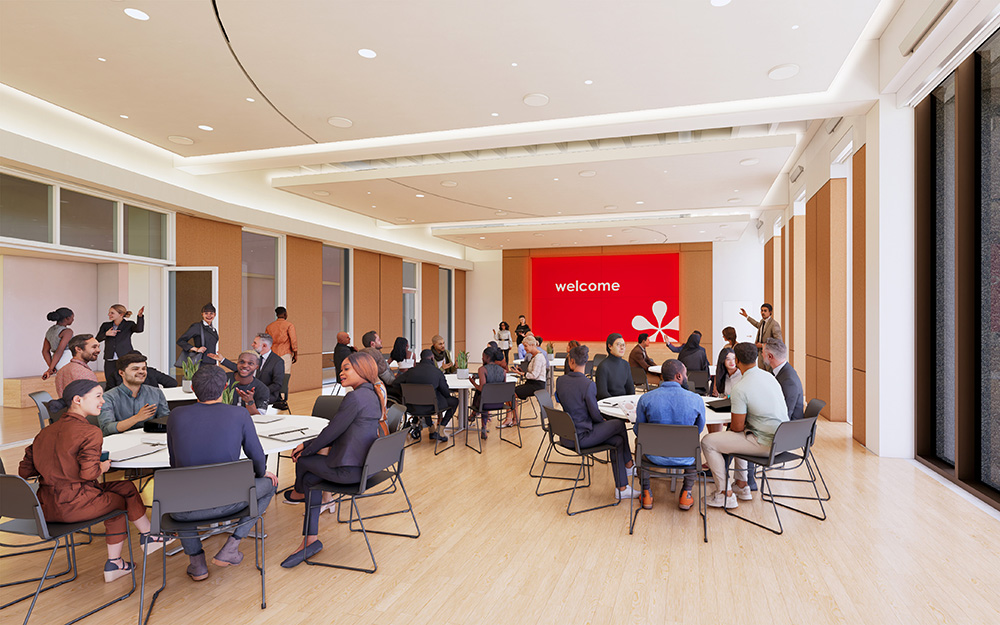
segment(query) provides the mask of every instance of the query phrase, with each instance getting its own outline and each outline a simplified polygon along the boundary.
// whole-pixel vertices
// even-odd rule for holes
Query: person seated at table
[[[222,403],[222,395],[228,383],[228,376],[218,367],[198,368],[192,379],[192,387],[198,403],[176,408],[167,423],[167,447],[172,468],[197,466],[238,461],[242,453],[252,460],[257,494],[258,515],[263,514],[275,493],[278,478],[266,469],[266,457],[250,416],[246,410]],[[242,563],[243,555],[239,550],[240,541],[248,535],[258,518],[245,516],[240,518],[236,528],[212,561],[217,566],[234,566]],[[202,581],[209,576],[204,550],[196,531],[181,537],[182,546],[189,559],[187,574],[195,581]],[[207,509],[171,514],[175,520],[187,522],[220,517],[238,512],[245,507],[241,502]]]
[[[341,484],[356,485],[360,482],[367,453],[381,430],[380,424],[386,420],[386,400],[379,387],[375,385],[379,381],[377,363],[368,353],[353,353],[342,363],[341,384],[352,387],[353,391],[346,394],[340,408],[317,438],[297,446],[291,456],[296,465],[295,491],[304,494],[310,487],[325,481]],[[318,527],[321,508],[321,491],[309,489],[308,522],[304,530],[304,538],[297,551],[288,556],[280,565],[285,568],[292,568],[322,550],[323,546],[318,539]]]
[[[498,347],[488,346],[482,354],[483,365],[478,369],[476,376],[472,377],[470,381],[475,389],[471,404],[471,409],[474,413],[478,413],[482,410],[499,410],[503,408],[503,404],[495,405],[480,406],[482,390],[485,385],[491,383],[504,383],[506,379],[506,372],[495,361],[503,358],[503,352]],[[480,433],[482,439],[487,439],[489,422],[489,417],[485,413],[482,418]]]
[[[788,352],[787,347],[780,339],[768,338],[764,346],[764,362],[771,368],[771,372],[779,382],[785,399],[789,421],[803,419],[804,413],[804,395],[801,381],[797,373],[788,361]]]
[[[606,444],[614,446],[612,458],[615,487],[615,498],[620,499],[638,498],[639,494],[628,483],[629,476],[634,474],[635,468],[630,449],[624,419],[605,419],[598,408],[596,384],[585,376],[584,372],[589,356],[589,348],[581,344],[570,351],[567,358],[571,365],[571,372],[559,377],[556,382],[557,392],[562,408],[573,419],[580,447],[585,448]],[[572,444],[572,441],[563,441],[563,444]]]
[[[537,345],[541,344],[535,336],[529,330],[524,336],[518,344],[517,349],[517,356],[518,360],[525,361],[528,357],[528,353],[526,348],[523,344],[523,339],[526,338],[531,337],[535,339]]]
[[[705,425],[705,404],[700,396],[683,388],[687,380],[687,369],[679,360],[670,359],[663,362],[661,369],[662,384],[640,397],[636,409],[636,424],[633,429],[638,434],[638,423],[650,423],[691,426],[696,424],[700,435]],[[696,476],[696,469],[692,467],[684,470],[683,484],[678,503],[681,510],[689,510],[693,504],[692,490]],[[645,456],[653,464],[667,467],[692,465],[696,460],[692,457],[679,457]],[[642,508],[651,509],[653,505],[650,487],[650,478],[647,472],[641,472],[642,488]]]
[[[438,369],[447,374],[454,373],[457,371],[457,365],[453,360],[451,355],[446,348],[444,338],[439,335],[434,335],[431,340],[432,344],[431,350],[433,355],[434,362]]]
[[[165,396],[159,388],[144,384],[147,377],[146,357],[140,354],[129,353],[116,360],[123,383],[103,394],[103,404],[98,421],[104,435],[116,434],[138,426],[151,418],[168,416],[170,412]]]
[[[428,441],[439,440],[444,443],[448,440],[444,433],[444,429],[456,412],[459,402],[458,398],[453,396],[444,373],[436,366],[432,349],[423,349],[420,354],[420,361],[412,368],[406,371],[402,376],[398,376],[393,386],[398,388],[399,396],[402,397],[402,384],[424,384],[432,386],[436,393],[437,406],[408,405],[407,410],[411,415],[424,417],[429,431]],[[441,411],[445,413],[438,426],[434,426],[434,415]]]
[[[625,342],[621,334],[613,333],[607,337],[606,343],[607,357],[600,364],[595,375],[598,399],[635,394],[635,389],[630,366],[623,358],[625,351]]]
[[[97,381],[96,375],[88,363],[96,361],[100,353],[101,345],[92,334],[77,334],[70,339],[66,348],[72,356],[71,360],[56,373],[55,378],[56,393],[60,396],[67,385],[77,379],[84,379]]]
[[[572,370],[568,358],[564,359],[563,375],[568,374]],[[579,341],[572,340],[568,342],[567,350],[567,354],[571,351],[576,347],[580,345]]]
[[[339,380],[342,363],[349,355],[356,352],[355,348],[349,344],[351,339],[349,333],[341,331],[337,333],[337,344],[334,349],[334,363],[337,379]]]
[[[258,356],[258,364],[255,370],[254,377],[265,385],[268,389],[269,399],[278,399],[284,383],[285,367],[284,360],[272,351],[273,338],[265,333],[259,333],[254,337],[251,348]],[[217,359],[219,364],[232,371],[238,371],[238,366],[227,358]]]
[[[725,356],[725,350],[729,349],[732,350],[738,342],[737,335],[735,328],[731,326],[727,326],[722,331],[724,342],[723,346],[720,351],[716,361],[716,370],[720,369],[724,362]]]
[[[267,386],[254,375],[259,365],[259,355],[254,351],[244,351],[240,355],[235,365],[229,360],[217,355],[211,355],[215,360],[235,370],[227,374],[230,386],[235,386],[235,391],[232,395],[231,404],[245,407],[251,415],[265,414],[270,398],[270,392]]]
[[[111,460],[101,461],[103,437],[100,429],[88,422],[87,417],[99,415],[104,402],[103,391],[96,381],[81,379],[68,383],[61,397],[48,404],[53,412],[66,412],[56,422],[42,429],[26,449],[17,473],[24,479],[39,476],[38,498],[46,521],[60,523],[75,523],[95,518],[116,510],[126,510],[128,518],[140,532],[140,544],[147,554],[162,548],[163,542],[149,537],[150,523],[145,514],[145,506],[134,484],[129,481],[99,482],[99,477],[110,470]],[[108,560],[104,566],[105,581],[110,582],[130,573],[135,567],[133,563],[121,559],[126,530],[126,516],[118,516],[105,521]]]
[[[656,364],[654,360],[648,356],[647,350],[650,344],[648,333],[639,333],[637,343],[630,352],[628,360],[630,367],[637,367],[642,369],[647,372],[650,366],[654,366]]]
[[[696,330],[689,335],[686,342],[682,346],[676,347],[666,342],[667,347],[673,352],[678,354],[678,360],[685,364],[689,373],[693,371],[709,371],[709,364],[706,352],[704,348],[700,346],[700,342],[702,335],[701,331]]]
[[[170,388],[178,387],[178,383],[176,379],[150,366],[147,361],[147,376],[143,384],[155,387]],[[143,356],[140,351],[134,350],[128,354],[136,354]]]
[[[414,363],[413,354],[410,350],[408,340],[404,337],[397,337],[394,342],[390,355],[391,360],[397,364],[397,375],[413,367]]]
[[[534,396],[535,391],[544,389],[546,384],[548,363],[547,356],[539,350],[538,344],[534,336],[529,333],[523,340],[521,345],[526,351],[526,358],[531,357],[526,367],[523,359],[520,365],[512,368],[515,373],[523,373],[525,378],[524,383],[515,387],[515,394],[518,399],[527,400]],[[516,413],[511,420],[505,421],[502,427],[509,427],[517,424],[517,418]]]
[[[489,341],[488,346],[495,350],[493,362],[502,368],[506,374],[509,370],[509,366],[505,354],[507,353],[501,349],[496,341]]]
[[[387,385],[392,384],[395,376],[390,369],[382,352],[383,344],[380,335],[374,330],[370,330],[362,336],[363,351],[371,355],[377,364],[379,377],[382,382]]]
[[[719,364],[716,368],[716,372],[712,389],[712,395],[716,397],[729,397],[734,387],[742,378],[742,374],[736,364],[736,359],[735,352],[730,348],[723,348],[719,355]],[[720,424],[707,425],[708,432],[714,432],[721,431],[725,428]]]
[[[727,490],[725,461],[724,454],[737,453],[759,456],[769,456],[774,433],[780,424],[788,420],[785,402],[780,385],[773,375],[757,367],[757,347],[752,343],[738,343],[735,349],[737,365],[743,376],[740,382],[733,388],[731,398],[731,422],[729,431],[709,433],[702,439],[702,447],[716,483],[716,490],[707,499],[707,506],[733,508],[738,506],[737,499],[748,501],[752,499],[752,493],[747,481],[747,464],[745,460],[735,459],[735,485]]]

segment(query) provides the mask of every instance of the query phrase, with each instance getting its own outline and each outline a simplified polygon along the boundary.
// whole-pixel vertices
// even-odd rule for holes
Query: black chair
[[[478,453],[482,453],[482,441],[481,436],[477,435],[478,448],[473,446],[469,443],[469,431],[475,427],[475,423],[478,419],[480,425],[475,429],[478,435],[484,429],[483,421],[493,415],[499,420],[508,409],[513,409],[516,398],[514,394],[515,382],[504,382],[502,383],[489,383],[484,386],[480,396],[480,412],[476,412],[470,408],[465,436],[465,445]],[[500,439],[520,448],[520,432],[518,427],[518,444],[502,437],[504,428],[499,429]],[[495,408],[485,409],[489,406],[500,406]]]
[[[52,399],[51,395],[45,391],[37,391],[29,394],[29,396],[34,402],[38,411],[38,417],[41,430],[47,425],[54,421],[48,409],[47,405]]]
[[[78,574],[75,547],[74,534],[117,516],[126,514],[126,510],[117,510],[90,520],[74,523],[47,523],[36,494],[30,485],[19,476],[0,474],[0,517],[12,519],[0,524],[0,532],[37,537],[39,541],[23,546],[32,546],[52,542],[53,547],[41,577],[1,583],[0,587],[8,587],[28,583],[39,582],[36,591],[5,603],[0,608],[4,609],[31,597],[31,602],[23,623],[27,624],[40,593],[75,580]],[[76,622],[130,596],[136,588],[134,568],[131,573],[132,581],[131,589],[87,613],[68,621],[66,625]],[[67,570],[57,574],[48,575],[62,540],[67,551]],[[129,550],[128,561],[133,561],[130,527],[126,522],[126,542]],[[45,581],[71,572],[71,577],[43,588]]]
[[[438,406],[436,389],[430,384],[415,384],[403,383],[401,385],[403,400],[409,414],[413,414],[413,407],[420,406],[431,407],[438,416],[439,424],[447,409],[442,409]],[[434,454],[437,455],[455,446],[454,438],[457,432],[457,419],[452,424],[452,434],[448,443],[442,447],[440,439],[435,439]],[[439,428],[439,433],[443,430],[443,426]],[[419,418],[420,416],[412,415]]]
[[[823,487],[824,494],[821,499],[824,501],[829,501],[831,496],[822,474],[819,466],[812,451],[816,441],[816,431],[817,427],[815,423],[814,424],[810,439],[810,443],[808,455],[810,461],[818,476]],[[826,406],[826,402],[818,399],[811,399],[803,413],[803,419],[814,418],[818,424],[818,418],[822,409]],[[771,477],[771,481],[792,482],[809,482],[810,480],[802,478]],[[787,495],[774,495],[782,498],[797,499],[813,499],[810,497],[806,497]],[[799,468],[797,465],[789,468]]]
[[[255,520],[256,534],[250,533],[255,549],[255,564],[261,576],[261,609],[266,608],[265,579],[264,566],[265,562],[263,518],[258,516],[257,495],[252,460],[244,459],[235,462],[160,470],[156,472],[151,515],[151,536],[180,537],[181,533],[200,530],[210,535],[224,532],[235,527],[240,517],[249,516]],[[198,521],[178,521],[172,518],[171,513],[189,512],[233,504],[245,504],[244,508],[232,514]],[[143,552],[143,569],[139,611],[139,623],[148,623],[155,601],[166,586],[166,552],[164,548],[162,559],[162,584],[153,595],[144,622],[142,616],[147,566],[147,554]]]
[[[584,373],[588,378],[593,379],[594,371],[594,360],[588,360],[587,364],[586,362]]]
[[[565,359],[568,355],[568,352],[555,352],[554,358],[558,359],[561,358]]]
[[[371,569],[316,561],[306,558],[306,564],[370,573],[377,571],[377,564],[368,535],[377,534],[414,538],[420,537],[420,532],[411,503],[402,480],[404,452],[407,431],[399,431],[375,440],[367,453],[361,479],[357,485],[347,485],[324,481],[306,490],[306,502],[310,501],[309,491],[316,490],[333,493],[341,496],[340,501],[347,496],[350,500],[350,518],[347,522],[352,532],[361,532],[365,539],[372,565]],[[387,492],[398,484],[406,500],[407,507],[400,510],[367,516],[362,516],[358,508],[357,500],[366,496],[366,491],[383,483],[389,479],[393,484],[380,492]],[[416,532],[412,534],[369,529],[365,527],[364,521],[399,514],[410,513]],[[304,529],[308,529],[309,510],[307,508],[304,523]],[[342,506],[338,506],[338,521],[340,513]],[[353,527],[356,521],[359,529]]]
[[[575,425],[569,414],[563,411],[543,407],[549,421],[550,435],[558,436],[561,440],[561,445],[573,452],[580,460],[573,486],[568,488],[543,493],[539,493],[536,486],[536,494],[550,494],[557,492],[571,491],[567,507],[567,515],[572,516],[585,512],[619,505],[620,500],[616,500],[612,503],[592,507],[576,511],[571,511],[572,502],[576,492],[580,485],[580,478],[586,473],[586,483],[582,487],[589,487],[591,483],[591,471],[592,463],[587,462],[588,457],[596,460],[595,455],[606,451],[610,454],[615,452],[614,447],[607,444],[586,448],[581,448],[579,442]],[[539,478],[539,487],[541,482],[543,478]]]
[[[688,387],[691,391],[701,395],[707,395],[709,391],[709,371],[690,371],[688,374]]]
[[[554,409],[554,404],[547,390],[542,389],[535,392],[536,400],[541,408],[541,425],[543,432],[540,442],[529,471],[529,476],[533,478],[539,478],[543,477],[546,465],[562,465],[577,466],[577,462],[564,462],[550,459],[552,451],[564,455],[560,450],[565,448],[560,445],[556,445],[548,423],[546,409]],[[548,445],[545,453],[542,457],[542,473],[534,474],[534,467],[538,460],[539,453],[547,441]],[[573,480],[573,477],[545,476],[546,479],[565,480]],[[536,495],[541,496],[563,491],[551,491],[544,493],[538,493],[539,489],[536,485]]]
[[[707,508],[705,494],[705,481],[707,472],[701,469],[702,462],[699,431],[697,426],[692,426],[646,423],[638,423],[635,456],[637,468],[636,479],[640,479],[645,472],[651,478],[674,479],[679,471],[691,468],[695,469],[698,492],[698,512],[702,517],[704,542],[707,542]],[[686,466],[665,466],[650,462],[648,456],[677,457],[681,458],[694,457],[694,463]],[[633,534],[636,521],[642,506],[638,507],[633,514],[632,509],[634,500],[630,500],[630,516],[629,535]]]
[[[651,387],[648,381],[646,371],[640,367],[635,366],[631,366],[631,372],[633,383],[636,389],[642,388],[643,390],[648,392]]]
[[[288,405],[289,384],[291,373],[285,373],[283,377],[282,385],[279,391],[277,399],[272,405],[280,410],[289,410]]]
[[[321,395],[316,398],[311,413],[312,416],[324,418],[328,420],[332,420],[339,409],[344,399],[344,396],[328,396]]]
[[[399,404],[393,404],[387,407],[387,428],[389,433],[393,433],[399,430],[406,414],[406,409],[405,405]]]
[[[816,476],[809,458],[816,417],[781,423],[775,432],[769,456],[757,456],[735,453],[729,455],[758,465],[761,475],[759,482],[759,490],[762,501],[772,504],[778,526],[778,530],[735,513],[729,508],[725,509],[727,515],[735,517],[779,535],[783,533],[778,506],[789,509],[822,521],[826,519],[825,509],[816,484]],[[793,498],[787,495],[774,495],[768,475],[768,470],[793,470],[803,465],[807,470],[811,479],[801,481],[811,482],[816,497],[793,497],[799,499],[809,499],[819,502],[820,516],[777,501],[777,498]],[[730,490],[729,481],[729,473],[727,470],[726,490]],[[791,467],[779,466],[794,463]]]

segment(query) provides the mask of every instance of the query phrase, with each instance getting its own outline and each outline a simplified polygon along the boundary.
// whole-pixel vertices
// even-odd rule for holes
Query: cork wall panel
[[[509,324],[512,332],[517,324],[519,314],[530,315],[530,298],[531,286],[530,259],[527,254],[527,250],[516,250],[516,252],[526,252],[522,255],[514,255],[505,250],[502,269],[503,306],[502,319]]]
[[[368,330],[379,327],[380,321],[380,301],[381,295],[380,282],[380,254],[363,250],[356,249],[353,254],[354,261],[353,268],[354,290],[353,325],[355,336],[351,336],[355,344],[360,344],[361,336]]]
[[[402,335],[403,318],[402,289],[402,258],[388,255],[379,255],[380,273],[380,283],[379,324],[375,326],[383,340],[383,344],[387,352],[395,338]]]
[[[806,226],[808,219],[804,214],[792,218],[789,223],[789,297],[786,306],[786,318],[790,319],[789,332],[792,337],[791,349],[792,353],[791,361],[805,384],[807,379],[808,363],[806,357],[806,295]]]
[[[853,438],[858,441],[861,445],[866,445],[866,373],[853,368],[852,372],[853,380],[852,388],[853,398]]]
[[[293,392],[322,387],[321,355],[322,350],[322,246],[320,242],[288,236],[286,240],[287,288],[287,300],[285,305],[289,312],[289,319],[295,326],[298,345],[298,360],[292,367],[289,390]]]
[[[781,293],[783,284],[782,241],[781,236],[774,236],[765,244],[764,257],[764,300],[772,304],[774,317],[779,320],[784,319],[782,307],[782,297]]]
[[[784,277],[783,288],[783,298],[786,308],[782,321],[784,336],[789,352],[789,360],[795,367],[795,318],[793,301],[794,289],[794,265],[789,261],[794,250],[794,238],[792,234],[792,226],[789,221],[781,230],[785,252],[782,257],[782,272]]]
[[[853,368],[862,371],[866,370],[866,283],[866,147],[862,146],[853,156],[852,189],[852,256],[853,260],[852,271],[852,292],[853,314],[852,345]]]
[[[203,219],[181,214],[176,214],[176,238],[177,242],[176,257],[178,266],[214,266],[219,268],[219,301],[215,303],[219,312],[220,350],[230,353],[241,351],[242,321],[242,228],[238,225]],[[197,320],[192,319],[188,324]]]
[[[848,378],[851,368],[848,359],[848,317],[847,298],[849,274],[848,269],[848,244],[850,234],[847,227],[847,179],[835,178],[828,183],[830,191],[829,234],[827,238],[829,270],[827,274],[829,298],[826,320],[827,325],[823,335],[826,340],[822,345],[826,348],[831,367],[830,390],[831,420],[846,422],[848,411]]]
[[[816,355],[816,308],[815,303],[817,296],[817,266],[818,258],[816,242],[817,236],[816,231],[820,221],[817,196],[814,196],[807,201],[807,214],[809,218],[805,225],[805,232],[806,236],[804,249],[805,257],[805,340],[805,354]]]
[[[826,183],[816,195],[818,220],[815,231],[815,242],[816,260],[815,265],[816,297],[808,302],[814,304],[815,351],[811,353],[821,359],[830,360],[830,333],[832,296],[831,289],[831,238],[833,231],[831,227],[832,195],[832,180]]]
[[[690,333],[696,330],[701,330],[703,337],[700,345],[705,348],[710,360],[715,360],[712,347],[715,338],[712,324],[713,302],[712,277],[713,273],[712,252],[709,244],[709,250],[691,251],[682,250],[680,254],[679,271],[680,314],[681,318],[680,335],[681,342],[685,341]]]
[[[461,351],[466,350],[466,285],[467,273],[463,270],[454,270],[454,304],[455,312],[454,327],[455,351]]]
[[[431,348],[431,339],[439,330],[439,289],[440,285],[438,264],[422,263],[421,268],[421,335],[420,339],[422,343],[421,349]]]
[[[833,381],[831,368],[831,364],[827,361],[817,358],[813,358],[811,362],[811,367],[814,371],[812,375],[814,380],[814,392],[807,395],[811,397],[817,397],[827,402],[820,414],[831,420],[835,410],[837,401],[831,394],[832,389],[831,385]],[[847,382],[844,378],[846,371],[838,378],[841,383]],[[839,410],[843,410],[842,405]]]

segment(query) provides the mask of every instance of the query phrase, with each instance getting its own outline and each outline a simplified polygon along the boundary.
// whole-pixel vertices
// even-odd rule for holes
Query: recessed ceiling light
[[[588,80],[590,79],[584,81],[585,86],[586,85],[591,85],[593,84],[593,80]]]
[[[459,184],[457,182],[449,180],[445,180],[440,183],[442,187],[448,187],[450,188],[455,187]]]
[[[559,178],[554,178],[553,181],[559,181]]]
[[[759,163],[759,158],[747,158],[741,160],[738,164],[745,166],[751,166],[755,165]]]
[[[127,115],[121,114],[123,115],[119,115],[120,118],[125,119],[129,119],[129,116]]]
[[[499,115],[500,114],[496,112],[492,112],[491,115],[493,117],[498,117]]]
[[[423,195],[425,194],[416,194],[415,197],[420,198],[426,197]]]
[[[549,98],[547,95],[539,93],[528,93],[523,98],[523,103],[528,106],[537,107],[545,106],[549,102]]]
[[[606,237],[610,238],[614,236],[612,234],[608,234],[607,233]]]
[[[248,97],[244,99],[250,103],[254,103],[256,99]]]
[[[213,131],[214,129],[213,127],[206,125],[199,125],[198,128],[204,131]]]
[[[785,80],[793,77],[799,73],[799,66],[795,64],[782,64],[784,65],[779,65],[772,68],[768,71],[768,77],[773,80]]]
[[[479,239],[481,240],[485,240],[486,237],[482,236],[480,236]]]
[[[377,208],[377,206],[375,205],[371,205],[371,208]]]
[[[542,237],[543,235],[543,233],[539,233],[535,232],[537,233],[533,233],[533,236],[538,237]]]
[[[314,195],[319,196],[325,197],[330,195],[330,192],[323,190],[316,190],[312,192]]]
[[[611,211],[612,210],[616,210],[618,207],[615,205],[607,205],[603,207],[605,208],[603,209]]]
[[[592,170],[584,170],[579,172],[579,176],[582,177],[593,177],[596,175],[596,171]]]
[[[733,192],[735,193],[739,193],[739,189],[734,189]]]
[[[572,243],[575,245],[579,244],[575,241]]]
[[[102,57],[98,57],[97,60],[101,62],[106,62],[107,59]]]
[[[799,29],[799,25],[795,24],[797,25],[792,25],[791,29],[794,30],[795,30]]]
[[[507,199],[507,200],[511,200],[513,199],[512,196],[508,196]]]
[[[368,193],[370,196],[371,192],[372,191],[367,191],[367,195]]]
[[[731,0],[711,0],[711,5],[715,7],[723,7],[729,4],[730,4]]]
[[[415,221],[414,219],[410,219],[411,224],[412,222],[416,222]]]
[[[562,211],[557,211],[556,213],[557,215],[561,215],[562,213]]]
[[[702,234],[706,232],[705,230],[700,230],[699,233],[703,233]]]
[[[142,11],[137,9],[131,8],[124,9],[125,14],[134,19],[141,21],[145,21],[149,20],[149,15]]]
[[[511,64],[512,67],[517,67],[519,63],[513,62]]]
[[[190,138],[183,136],[176,135],[168,136],[168,140],[176,144],[183,145],[190,145],[194,144],[194,140]]]
[[[583,229],[578,229],[578,232],[583,232]]]
[[[643,205],[644,203],[644,201],[636,201],[636,204],[639,205]]]
[[[353,126],[353,121],[344,117],[334,116],[329,118],[328,118],[327,122],[332,126],[340,128],[349,128]]]
[[[368,59],[372,59],[376,57],[377,53],[370,49],[364,48],[358,50],[358,54],[364,58]]]
[[[731,203],[739,203],[741,200],[741,198],[737,198],[739,197],[735,198],[732,198],[728,199],[728,202]]]

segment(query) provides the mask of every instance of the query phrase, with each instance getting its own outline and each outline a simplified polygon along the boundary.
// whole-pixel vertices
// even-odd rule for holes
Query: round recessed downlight
[[[204,131],[213,131],[214,129],[213,127],[206,125],[199,125],[198,128]]]
[[[191,145],[195,143],[193,139],[183,136],[176,135],[168,136],[168,140],[176,144],[183,145]]]
[[[353,121],[347,118],[335,116],[328,118],[327,123],[335,127],[342,128],[351,128],[353,125]]]
[[[537,107],[544,106],[549,103],[549,98],[547,95],[539,93],[528,93],[523,98],[523,103],[528,106]]]
[[[330,195],[330,192],[323,190],[316,190],[312,192],[315,196],[325,197]]]
[[[459,184],[455,181],[447,180],[443,180],[440,184],[444,187],[452,188],[457,186]]]
[[[703,230],[700,230],[699,233],[703,234],[707,231]]]
[[[559,178],[553,178],[553,181],[559,181]]]
[[[593,177],[596,175],[596,171],[592,170],[584,170],[579,172],[579,176],[582,177]]]
[[[127,115],[122,114],[118,116],[123,119],[129,119],[129,116]]]
[[[734,189],[733,192],[735,193],[739,193],[739,189]]]
[[[644,203],[644,201],[635,201],[636,205],[643,205]]]
[[[250,97],[246,97],[245,100],[250,103],[254,103],[255,101],[255,99]]]
[[[556,213],[557,215],[561,215],[562,213],[562,211],[557,211]]]
[[[496,112],[492,112],[491,115],[493,117],[498,117],[499,115],[500,114]]]
[[[512,67],[517,67],[519,63],[513,62],[511,64]]]
[[[795,24],[797,25],[792,25],[791,28],[792,30],[796,30],[799,29],[799,25]]]
[[[800,69],[798,65],[794,64],[782,64],[784,65],[779,65],[772,68],[768,71],[768,77],[773,80],[783,80],[791,78],[797,75]]]
[[[485,240],[486,237],[484,236],[480,236],[479,239],[481,240]]]
[[[415,197],[419,198],[423,198],[425,197],[424,194],[416,194]]]
[[[731,203],[739,203],[741,200],[741,198],[735,197],[736,198],[732,198],[728,199],[728,202]]]
[[[513,199],[512,196],[508,196],[507,199],[507,200],[511,200]]]
[[[711,5],[715,7],[722,7],[726,6],[730,4],[731,0],[711,0]]]
[[[368,59],[372,59],[376,57],[377,53],[373,50],[365,48],[358,50],[358,54],[364,58]]]
[[[149,15],[142,11],[138,9],[131,8],[127,8],[123,10],[125,14],[134,19],[141,21],[145,21],[149,20]]]
[[[98,57],[97,60],[101,62],[106,62],[107,60],[106,58],[102,57]]]
[[[613,237],[613,234],[607,234],[606,237],[611,238]]]
[[[588,80],[590,79],[584,81],[585,86],[586,85],[591,85],[593,84],[593,80]]]
[[[751,166],[756,165],[760,162],[758,158],[746,158],[739,161],[740,165],[747,166]]]

